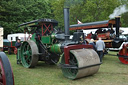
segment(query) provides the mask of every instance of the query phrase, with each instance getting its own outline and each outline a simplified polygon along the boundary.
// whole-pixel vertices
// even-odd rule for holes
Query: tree
[[[10,33],[23,32],[23,29],[19,29],[18,26],[20,24],[33,20],[43,18],[51,18],[52,14],[51,15],[51,10],[48,2],[43,0],[2,0],[0,3],[1,4],[0,7],[1,8],[0,11],[1,15],[0,13],[0,24],[3,28],[4,26],[4,34],[6,35]]]
[[[98,21],[107,20],[109,19],[109,15],[113,12],[114,9],[120,5],[120,1],[116,0],[82,0],[80,1],[82,2],[77,2],[81,0],[76,0],[75,0],[76,1],[76,3],[72,2],[74,5],[71,5],[70,8],[70,24],[77,24],[77,19],[78,19],[84,23],[87,22],[91,22]],[[54,0],[52,3],[52,8],[54,16],[54,18],[60,22],[60,26],[64,27],[62,26],[64,26],[63,22],[64,24],[63,17],[63,11],[65,0]],[[75,1],[73,0],[71,0],[71,1]]]

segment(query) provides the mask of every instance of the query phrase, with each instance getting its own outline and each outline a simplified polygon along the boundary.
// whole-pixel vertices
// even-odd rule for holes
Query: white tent
[[[94,34],[97,29],[90,29],[86,30],[83,30],[83,31],[86,35],[90,33],[91,32]],[[128,27],[120,27],[120,31],[121,30],[124,32],[121,34],[128,34]],[[103,29],[107,29],[109,28],[105,28]],[[114,29],[115,31],[115,28]]]
[[[92,32],[94,34],[97,29],[90,29],[86,30],[83,30],[83,31],[85,34],[86,35]]]
[[[15,40],[20,39],[22,41],[26,40],[24,39],[25,37],[28,38],[29,36],[29,34],[20,33],[16,33],[14,34],[8,34],[7,39],[10,41],[17,41]]]
[[[122,34],[128,34],[128,27],[120,27],[120,29],[124,31]]]

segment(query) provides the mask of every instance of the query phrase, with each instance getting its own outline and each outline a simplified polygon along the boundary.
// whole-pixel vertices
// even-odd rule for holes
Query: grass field
[[[40,61],[36,67],[36,68],[31,69],[27,69],[25,68],[21,65],[17,65],[16,62],[16,56],[14,55],[8,55],[9,59],[10,60],[14,75],[15,83],[15,85],[128,85],[128,65],[125,65],[120,62],[116,56],[105,55],[104,60],[103,58],[103,63],[100,68],[100,69],[97,74],[93,75],[94,76],[85,77],[80,79],[74,80],[70,80],[64,77],[61,71],[61,69],[54,65],[47,65],[41,62]],[[112,54],[116,54],[116,52],[109,52]]]

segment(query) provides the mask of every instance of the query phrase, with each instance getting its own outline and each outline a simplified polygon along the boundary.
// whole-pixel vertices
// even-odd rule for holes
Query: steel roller
[[[100,60],[98,54],[92,49],[78,49],[76,50],[70,50],[70,55],[69,64],[77,67],[77,69],[73,68],[63,68],[62,66],[62,71],[65,77],[72,79],[75,79],[80,78],[86,76],[92,75],[98,72],[100,65]],[[64,64],[65,62],[64,55],[61,60],[61,63]]]

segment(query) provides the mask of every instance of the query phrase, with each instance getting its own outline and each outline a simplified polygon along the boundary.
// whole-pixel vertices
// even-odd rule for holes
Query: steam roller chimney
[[[68,40],[69,38],[69,8],[64,8],[64,21],[65,33],[65,40]]]
[[[116,38],[119,38],[119,34],[120,22],[120,16],[116,16],[115,18],[116,26]]]

